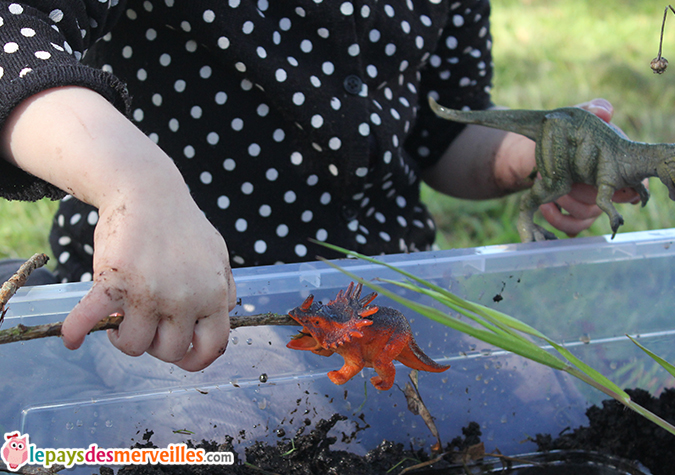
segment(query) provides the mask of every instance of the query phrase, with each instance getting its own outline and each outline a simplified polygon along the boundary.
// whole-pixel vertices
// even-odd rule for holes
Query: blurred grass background
[[[550,109],[577,104],[598,97],[608,99],[615,107],[614,122],[633,140],[649,142],[675,142],[675,61],[661,77],[652,72],[648,64],[657,55],[661,23],[667,2],[631,0],[493,0],[491,18],[495,72],[493,83],[493,99],[496,104],[513,108]],[[517,220],[519,195],[497,200],[474,202],[450,198],[425,188],[422,195],[436,219],[439,229],[437,242],[441,248],[459,248],[519,241],[515,226]],[[675,227],[675,203],[669,200],[665,186],[656,178],[650,181],[651,199],[645,208],[629,205],[616,205],[626,222],[619,232]],[[675,59],[675,15],[669,12],[664,39],[663,57]],[[607,216],[603,214],[592,227],[579,236],[611,234]]]
[[[598,97],[607,98],[615,107],[614,122],[634,140],[650,142],[675,142],[675,62],[665,74],[658,76],[652,73],[648,63],[656,56],[663,12],[667,3],[637,0],[492,0],[492,25],[495,72],[493,95],[496,104],[516,108],[547,109],[577,104]],[[438,224],[438,244],[443,248],[469,247],[518,241],[515,225],[517,217],[519,195],[497,200],[472,202],[445,197],[425,188],[422,193]],[[57,202],[22,203],[0,200],[0,257],[28,257],[36,252],[50,252],[47,237]],[[617,205],[627,222],[619,232],[675,227],[675,203],[670,202],[664,186],[655,178],[651,184],[652,198],[645,209],[629,205]],[[664,41],[664,57],[675,57],[675,16],[669,13]],[[610,230],[607,217],[603,215],[583,236],[608,234]]]

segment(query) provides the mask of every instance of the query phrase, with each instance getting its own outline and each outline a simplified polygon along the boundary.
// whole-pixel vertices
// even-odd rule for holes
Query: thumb
[[[594,114],[606,122],[610,122],[612,118],[614,111],[613,107],[610,102],[604,99],[598,98],[578,105],[577,107],[583,108]]]
[[[122,312],[123,296],[123,290],[119,289],[112,289],[103,282],[99,281],[94,283],[91,289],[73,309],[64,321],[61,332],[63,341],[67,348],[73,350],[79,348],[83,342],[85,337],[98,322],[104,318],[116,312]]]

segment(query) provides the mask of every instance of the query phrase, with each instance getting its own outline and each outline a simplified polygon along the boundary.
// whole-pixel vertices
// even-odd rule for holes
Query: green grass
[[[495,103],[513,108],[552,108],[576,104],[599,96],[612,101],[616,111],[614,120],[632,139],[650,142],[675,142],[675,61],[664,75],[658,76],[650,72],[649,63],[657,54],[661,20],[666,3],[626,0],[492,0],[492,16],[493,50],[495,66],[493,96]],[[423,196],[439,224],[438,243],[442,248],[466,247],[519,241],[515,226],[519,196],[479,202],[471,202],[446,197],[424,187]],[[28,256],[37,251],[49,252],[47,237],[56,203],[10,203],[0,200],[0,257]],[[668,199],[664,186],[657,180],[651,181],[652,198],[645,209],[628,205],[617,206],[627,221],[619,232],[675,227],[675,204]],[[675,15],[668,15],[663,55],[675,59]],[[606,234],[610,232],[607,218],[603,215],[583,236]]]
[[[494,103],[513,108],[549,109],[581,103],[602,96],[615,106],[614,122],[623,129],[631,139],[649,142],[675,142],[675,63],[661,76],[652,73],[648,63],[657,55],[661,21],[666,3],[619,0],[493,0],[491,16],[495,70],[492,92]],[[515,229],[518,207],[518,195],[503,199],[473,202],[446,197],[424,187],[423,196],[439,226],[438,243],[442,248],[458,248],[520,241]],[[650,186],[652,197],[645,209],[630,205],[616,205],[626,222],[619,232],[675,227],[675,204],[669,200],[665,188],[658,179],[651,179]],[[663,56],[675,58],[675,15],[669,12],[664,40]],[[598,235],[611,233],[607,216],[603,215],[582,236]]]
[[[11,257],[28,258],[38,252],[46,253],[51,256],[51,249],[48,242],[48,237],[52,220],[59,202],[44,200],[33,203],[27,202],[7,201],[0,198],[0,258],[7,258]]]

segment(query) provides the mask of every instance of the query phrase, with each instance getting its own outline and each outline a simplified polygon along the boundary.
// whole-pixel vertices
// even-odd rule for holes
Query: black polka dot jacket
[[[403,252],[428,249],[434,241],[434,223],[419,198],[419,171],[433,164],[461,130],[461,126],[435,118],[425,102],[431,92],[447,107],[481,109],[490,106],[491,54],[488,1],[400,0],[379,1],[277,0],[36,0],[19,3],[0,1],[0,127],[17,103],[39,91],[61,85],[78,85],[96,90],[126,114],[176,162],[201,209],[227,240],[233,266],[250,266],[315,259],[315,255],[334,256],[308,241],[308,237],[333,243],[368,254]],[[66,196],[55,218],[51,238],[62,280],[90,279],[94,229],[98,217],[95,209]],[[63,192],[0,159],[0,195],[10,199],[61,198]]]

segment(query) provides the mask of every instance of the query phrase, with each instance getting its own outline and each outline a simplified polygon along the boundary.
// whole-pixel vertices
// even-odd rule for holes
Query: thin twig
[[[669,9],[675,14],[675,9],[669,5],[665,8],[660,37],[660,41],[658,54],[656,58],[654,58],[650,64],[653,71],[657,74],[662,74],[666,69],[668,65],[668,62],[666,58],[662,57],[662,49],[663,39],[665,28],[667,13]]]
[[[0,330],[0,344],[16,342],[56,336],[61,336],[61,329],[64,322],[57,322],[55,323],[31,326],[19,324],[15,327],[3,330]],[[230,316],[230,325],[231,329],[249,326],[274,325],[293,325],[297,326],[300,325],[287,315],[278,314],[269,312],[269,313],[251,315],[247,316]],[[112,329],[116,329],[123,320],[123,316],[119,315],[112,315],[101,320],[90,332]]]
[[[0,323],[7,310],[5,307],[7,303],[11,298],[17,292],[19,288],[25,284],[32,271],[45,265],[49,259],[49,258],[46,254],[36,253],[20,267],[12,277],[4,283],[0,289]]]

